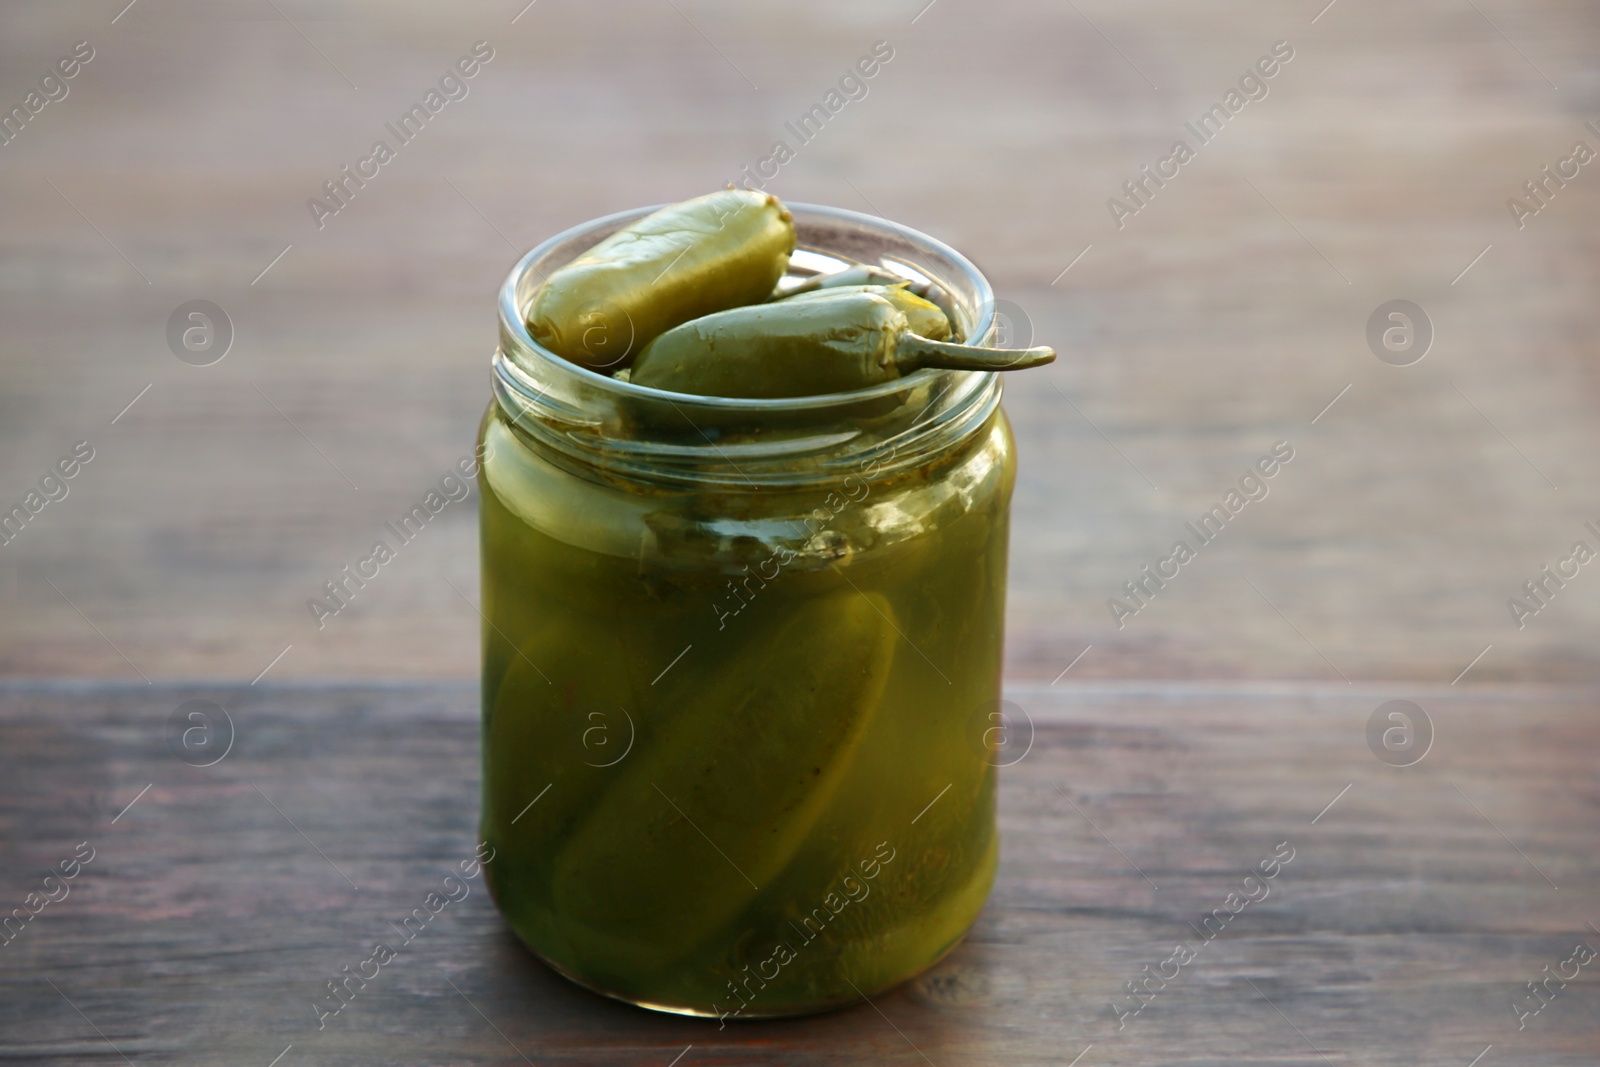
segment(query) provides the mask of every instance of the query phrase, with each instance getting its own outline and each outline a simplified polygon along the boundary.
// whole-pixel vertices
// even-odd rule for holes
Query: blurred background
[[[453,504],[322,629],[305,604],[468,453],[487,393],[496,288],[519,253],[559,230],[602,213],[701,194],[758,167],[782,140],[794,153],[766,186],[781,197],[877,213],[933,234],[971,255],[1015,309],[1018,330],[1062,352],[1055,366],[1007,381],[1006,403],[1020,442],[1008,632],[1008,680],[1045,686],[1092,679],[1596,681],[1600,573],[1562,562],[1578,540],[1600,550],[1600,402],[1594,351],[1600,169],[1574,150],[1600,151],[1596,5],[1576,2],[1312,0],[1275,4],[1007,0],[733,5],[684,0],[595,5],[553,0],[421,4],[77,0],[0,8],[0,107],[9,113],[0,159],[0,508],[39,505],[0,551],[0,671],[12,676],[221,680],[470,679],[477,670],[475,503]],[[1157,560],[1281,441],[1294,459],[1135,615],[1117,617],[1107,602]],[[341,206],[325,191],[477,44],[491,58]],[[221,309],[214,336],[180,341],[193,300]],[[850,96],[827,96],[873,50],[891,56]],[[39,485],[83,441],[93,456],[70,478]],[[819,104],[831,115],[803,145],[788,127]],[[1523,591],[1548,565],[1569,573],[1538,602]],[[1189,129],[1216,105],[1209,139]],[[1162,165],[1182,139],[1193,158]]]

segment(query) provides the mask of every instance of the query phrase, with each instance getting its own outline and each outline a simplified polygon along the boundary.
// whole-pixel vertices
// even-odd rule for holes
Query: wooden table
[[[1063,1065],[1176,1064],[1591,1065],[1600,1046],[1600,960],[1581,969],[1520,1032],[1510,1005],[1584,942],[1600,951],[1600,858],[1594,849],[1600,743],[1592,689],[1150,684],[1015,687],[1008,695],[1019,710],[1002,775],[1002,867],[992,901],[967,940],[933,972],[873,1002],[812,1019],[729,1025],[657,1015],[596,998],[549,972],[512,939],[476,880],[319,1033],[312,1003],[344,965],[354,966],[474,848],[477,735],[472,687],[7,685],[0,692],[7,742],[0,754],[1,901],[10,908],[86,840],[95,858],[0,954],[0,1058],[5,1062],[256,1064],[512,1064],[773,1064]],[[212,767],[190,767],[169,755],[164,735],[171,710],[192,698],[226,705],[236,731],[231,751]],[[1391,698],[1414,701],[1434,724],[1432,749],[1409,768],[1380,763],[1364,739],[1371,711]],[[1124,984],[1162,968],[1180,942],[1195,956],[1133,1017]],[[1228,895],[1261,890],[1244,876],[1273,854],[1290,858],[1247,906]],[[1238,914],[1205,924],[1220,907]]]

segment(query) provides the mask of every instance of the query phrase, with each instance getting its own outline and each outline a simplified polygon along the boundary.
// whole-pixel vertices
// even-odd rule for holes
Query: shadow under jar
[[[856,1001],[913,977],[953,948],[980,912],[997,869],[994,709],[998,708],[1013,444],[995,373],[931,370],[853,393],[779,400],[714,399],[645,389],[572,365],[534,344],[522,319],[543,276],[650,209],[608,216],[559,235],[525,256],[502,287],[493,399],[481,425],[484,838],[495,852],[485,868],[496,903],[519,937],[546,962],[582,986],[630,1003],[677,1013],[748,1017],[801,1014]],[[832,268],[840,255],[938,284],[962,334],[981,342],[992,334],[992,290],[974,266],[946,245],[893,223],[841,210],[790,204],[799,240],[789,279]]]

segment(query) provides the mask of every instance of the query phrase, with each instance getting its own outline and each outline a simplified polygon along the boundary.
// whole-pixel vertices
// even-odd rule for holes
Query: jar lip
[[[925,368],[904,377],[854,391],[789,398],[730,398],[681,393],[625,382],[574,363],[541,346],[532,336],[517,296],[520,283],[537,262],[555,248],[589,233],[652,214],[671,204],[659,204],[610,213],[575,225],[550,237],[521,257],[501,285],[498,297],[501,336],[512,341],[522,354],[533,356],[543,371],[572,377],[590,387],[620,396],[669,402],[686,401],[698,408],[753,414],[765,412],[797,412],[871,400],[954,375],[968,375],[984,380],[996,378],[995,372],[953,371]],[[834,218],[861,226],[883,230],[932,249],[958,267],[978,299],[977,318],[968,336],[983,339],[992,328],[995,308],[993,288],[978,267],[953,247],[916,229],[878,216],[824,205],[785,201],[785,207],[794,213]],[[515,360],[495,359],[496,375],[513,389],[526,395],[529,383],[513,372]]]

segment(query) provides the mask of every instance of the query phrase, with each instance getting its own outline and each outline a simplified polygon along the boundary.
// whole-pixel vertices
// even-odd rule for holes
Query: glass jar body
[[[495,850],[487,869],[495,899],[520,939],[576,982],[619,999],[675,1012],[745,1017],[804,1013],[852,1001],[911,978],[951,949],[981,910],[996,869],[994,730],[1000,683],[1009,503],[1015,467],[1009,426],[998,406],[954,446],[911,466],[866,459],[852,473],[795,486],[644,484],[571,459],[533,439],[495,402],[482,421],[481,515],[484,634],[484,838]]]

